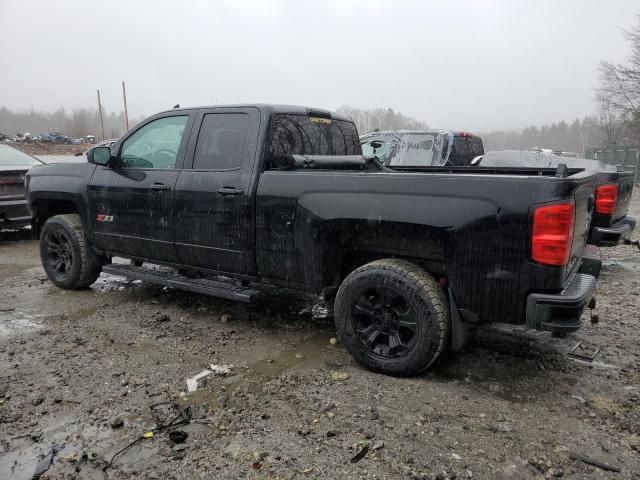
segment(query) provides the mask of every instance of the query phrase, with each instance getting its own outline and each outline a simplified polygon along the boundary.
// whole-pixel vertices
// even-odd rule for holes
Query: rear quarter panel
[[[263,276],[280,278],[318,290],[327,282],[327,265],[362,248],[380,251],[382,256],[402,256],[442,263],[458,306],[476,313],[484,320],[497,320],[521,324],[525,293],[533,289],[560,290],[568,269],[543,267],[530,262],[530,208],[534,204],[573,198],[577,188],[591,182],[592,176],[580,173],[573,178],[525,177],[513,175],[439,174],[348,172],[272,171],[261,174],[257,194],[257,222],[256,235],[258,272]],[[495,318],[498,311],[503,318]],[[389,245],[390,237],[396,243]]]

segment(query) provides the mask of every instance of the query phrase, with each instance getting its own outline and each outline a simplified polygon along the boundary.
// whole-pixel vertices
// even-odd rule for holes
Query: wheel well
[[[79,213],[79,211],[75,203],[67,200],[39,200],[41,201],[36,201],[32,207],[33,211],[34,221],[33,227],[36,229],[36,233],[38,236],[46,220],[56,215],[64,214]]]
[[[446,276],[446,264],[440,260],[432,260],[407,256],[390,254],[386,252],[382,252],[361,250],[351,250],[345,252],[338,258],[331,262],[325,263],[324,279],[324,283],[332,291],[337,292],[337,288],[342,282],[351,272],[364,265],[373,261],[389,258],[396,258],[406,260],[422,268],[430,274],[437,280],[439,280]]]

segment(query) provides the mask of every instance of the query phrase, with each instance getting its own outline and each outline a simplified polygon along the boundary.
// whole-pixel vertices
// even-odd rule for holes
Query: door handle
[[[240,195],[244,194],[244,191],[240,189],[237,189],[233,187],[222,187],[217,190],[218,193],[224,196],[235,195]]]
[[[161,183],[155,183],[148,187],[152,190],[157,191],[163,191],[170,190],[172,186]]]

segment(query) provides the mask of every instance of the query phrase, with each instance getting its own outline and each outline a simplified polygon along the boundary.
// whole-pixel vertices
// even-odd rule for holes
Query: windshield
[[[0,145],[0,166],[5,167],[19,167],[40,165],[43,163],[35,158],[9,146],[4,145]]]
[[[376,156],[380,162],[389,167],[400,166],[437,166],[444,165],[448,156],[448,136],[437,133],[399,133],[395,134],[387,133],[363,138],[361,146],[363,155]]]
[[[297,114],[278,114],[273,116],[271,131],[271,138],[269,146],[269,154],[271,158],[277,158],[283,155],[361,155],[361,150],[358,135],[355,124],[349,121],[313,117]]]

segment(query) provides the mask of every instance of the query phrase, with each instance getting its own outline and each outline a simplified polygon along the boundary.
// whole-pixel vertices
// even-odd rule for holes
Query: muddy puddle
[[[232,372],[226,377],[218,377],[214,375],[207,377],[197,391],[191,393],[186,396],[190,402],[199,403],[213,402],[215,404],[219,403],[219,399],[215,396],[222,391],[226,394],[232,404],[235,392],[258,392],[264,384],[278,377],[287,372],[306,369],[313,369],[321,367],[337,368],[341,366],[340,360],[348,361],[348,355],[342,346],[330,344],[330,340],[335,334],[328,331],[322,331],[313,333],[301,341],[298,345],[285,349],[278,354],[258,361],[245,367],[234,368]]]

